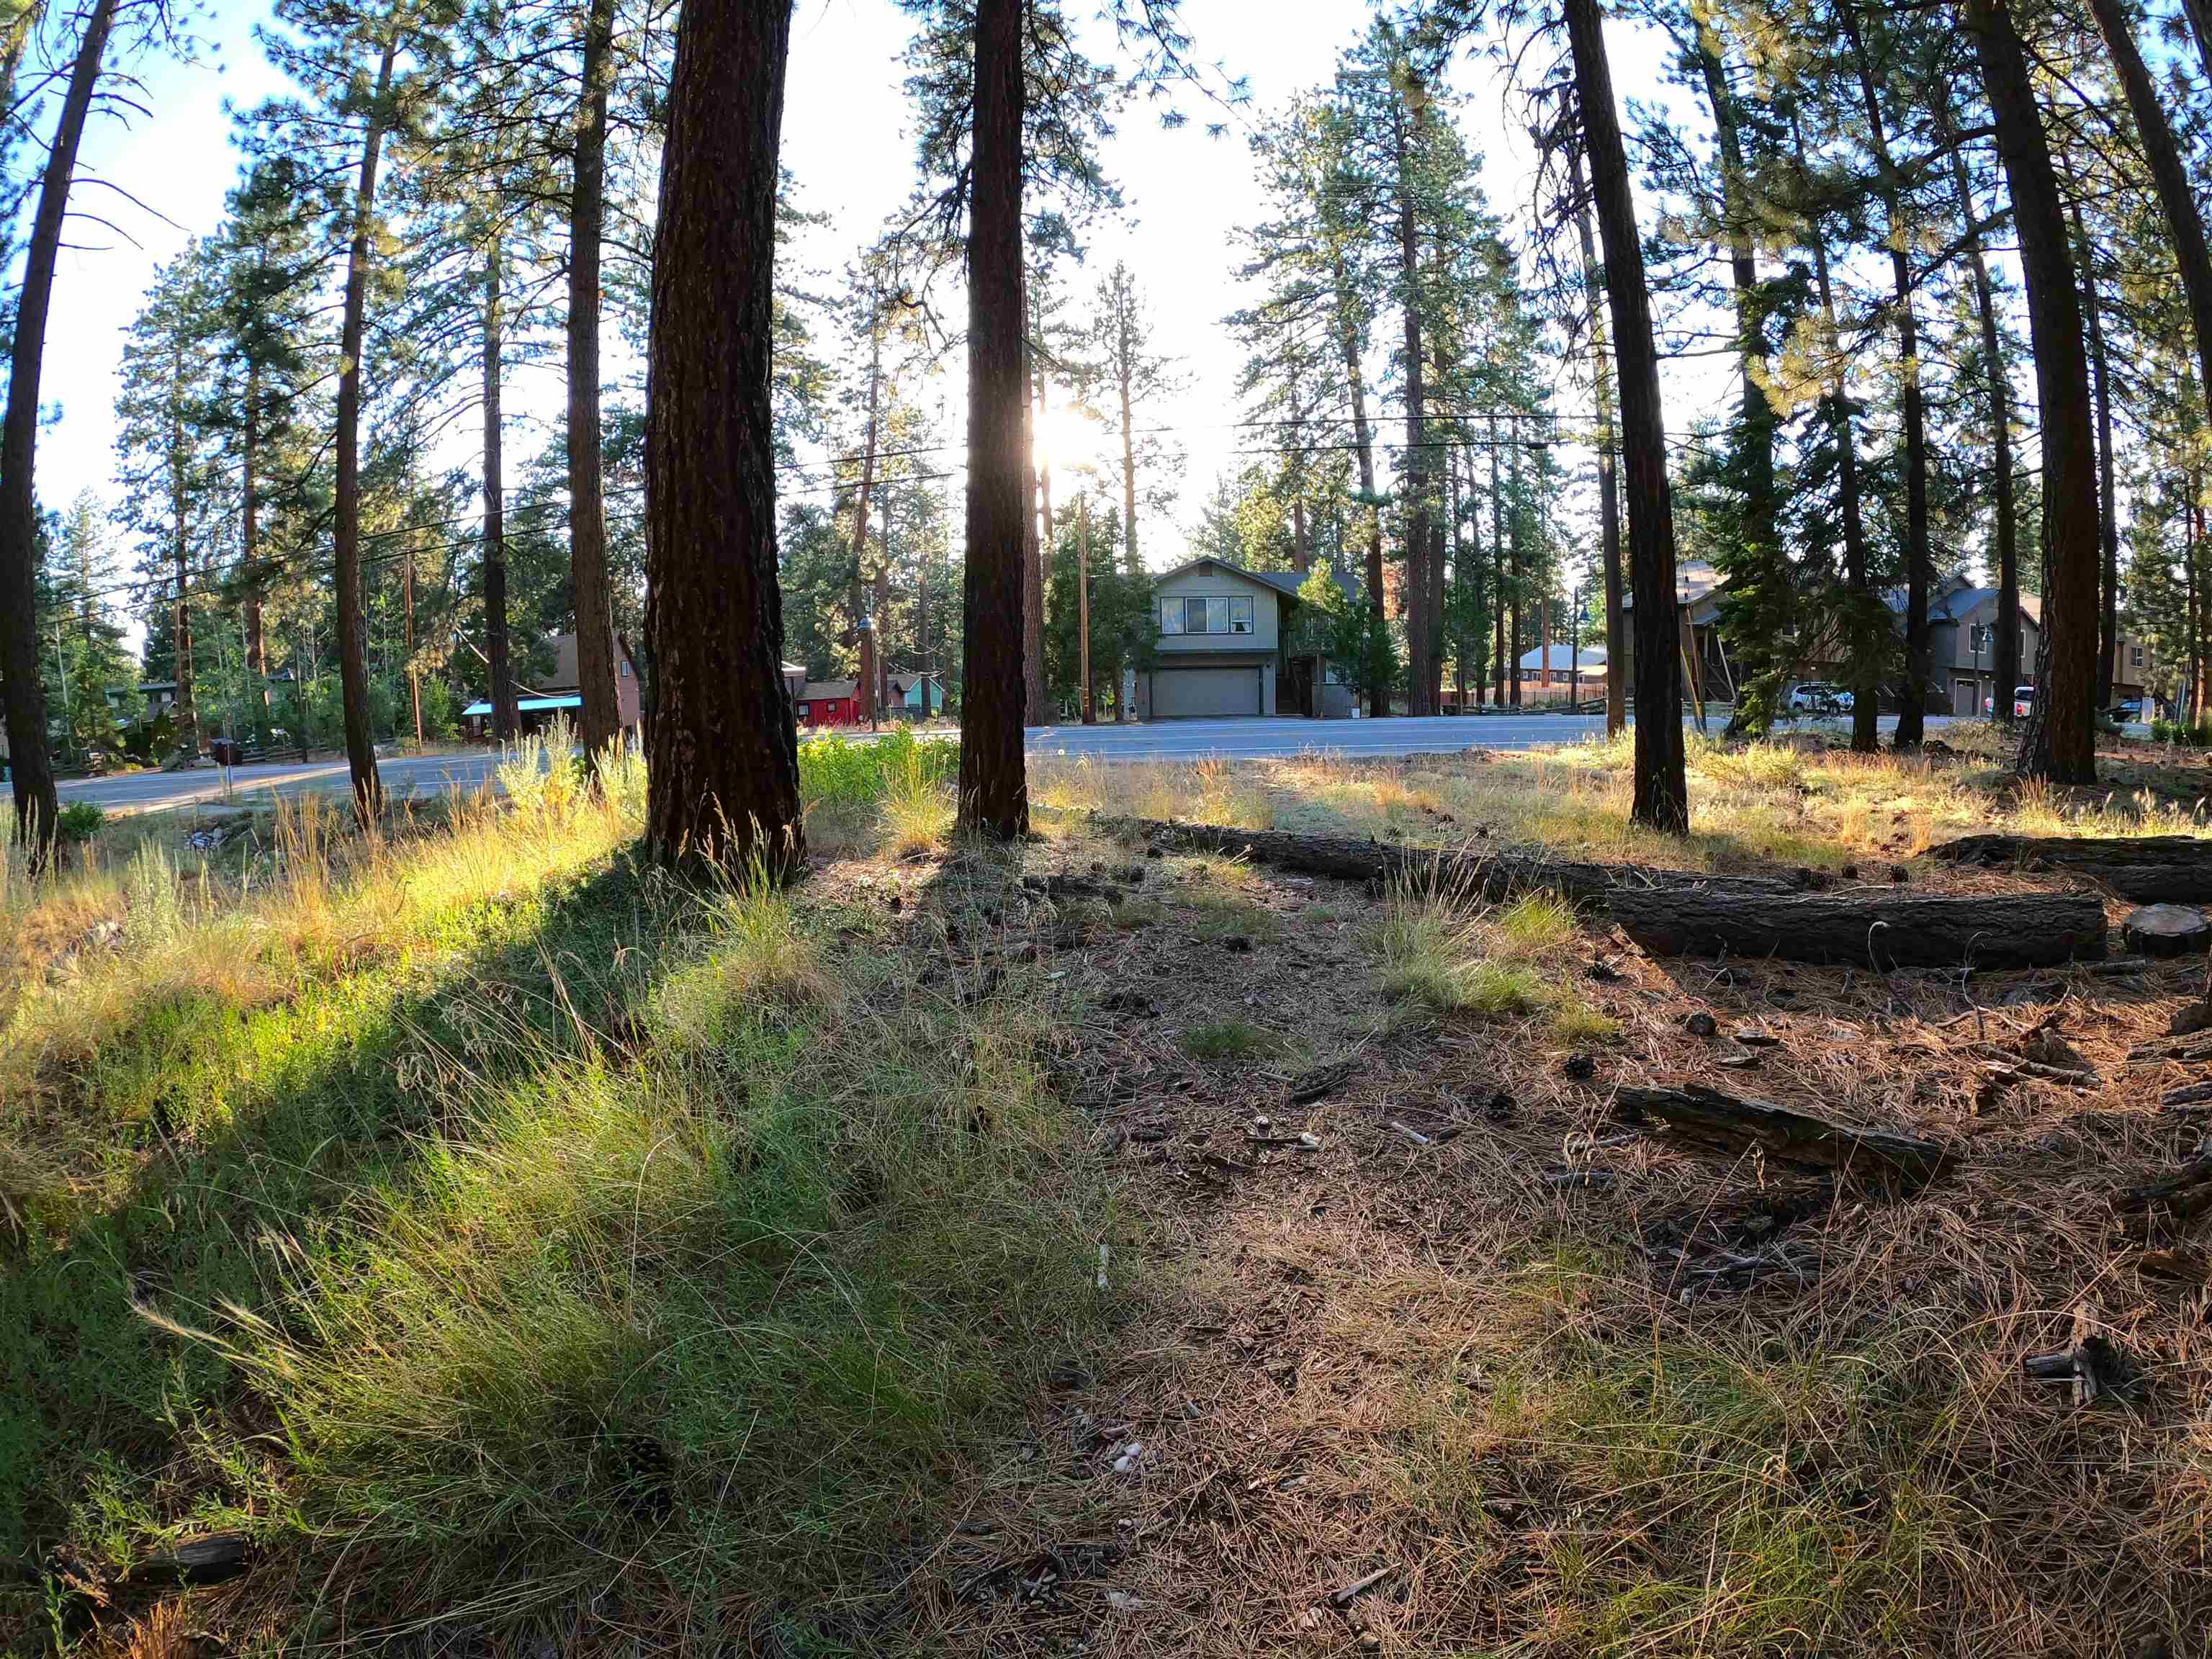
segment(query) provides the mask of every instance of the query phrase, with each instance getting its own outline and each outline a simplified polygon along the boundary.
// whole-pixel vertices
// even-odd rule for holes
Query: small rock
[[[1718,1066],[1725,1069],[1747,1071],[1759,1069],[1762,1065],[1762,1057],[1756,1053],[1725,1056],[1718,1059],[1716,1063]]]
[[[1272,1119],[1267,1114],[1258,1114],[1254,1116],[1252,1121],[1255,1130],[1263,1133],[1268,1131],[1272,1127]]]
[[[1703,1038],[1710,1038],[1716,1035],[1717,1028],[1716,1020],[1710,1012],[1700,1010],[1692,1013],[1684,1020],[1684,1027],[1690,1034]]]
[[[1743,1028],[1734,1032],[1734,1039],[1737,1043],[1748,1048],[1762,1048],[1779,1046],[1781,1039],[1769,1032],[1754,1028]]]
[[[1890,866],[1889,878],[1894,884],[1905,884],[1910,880],[1910,872],[1905,865],[1899,863]]]
[[[1106,1606],[1112,1612],[1126,1614],[1142,1609],[1146,1603],[1140,1598],[1121,1590],[1108,1590],[1104,1597]]]
[[[1232,954],[1247,954],[1254,951],[1254,942],[1250,937],[1240,934],[1231,934],[1222,940],[1223,950]]]
[[[1562,1072],[1568,1079],[1586,1079],[1595,1075],[1595,1060],[1589,1054],[1578,1053],[1567,1056],[1562,1064]]]
[[[1302,1132],[1298,1137],[1298,1146],[1301,1150],[1319,1150],[1322,1144],[1321,1139],[1316,1135],[1309,1132]]]
[[[1846,881],[1856,881],[1858,878],[1858,870],[1856,863],[1847,862],[1839,868],[1838,874],[1840,878]]]
[[[1493,1123],[1504,1124],[1511,1121],[1515,1115],[1515,1103],[1510,1094],[1498,1091],[1492,1095],[1484,1107],[1484,1115],[1486,1120]]]
[[[2194,1034],[2212,1026],[2212,1006],[2199,1000],[2178,1009],[2170,1019],[2167,1035],[2177,1036]]]
[[[1592,961],[1588,969],[1588,975],[1593,981],[1602,983],[1619,980],[1620,975],[1618,970],[1610,963],[1601,959]]]
[[[1116,1474],[1127,1474],[1134,1469],[1141,1457],[1145,1449],[1142,1442],[1131,1442],[1116,1458],[1113,1465],[1113,1472]]]

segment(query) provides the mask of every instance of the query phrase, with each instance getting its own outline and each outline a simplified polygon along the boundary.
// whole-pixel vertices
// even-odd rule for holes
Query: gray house
[[[1156,577],[1153,597],[1158,629],[1155,665],[1136,674],[1135,709],[1139,719],[1259,717],[1283,713],[1334,717],[1352,713],[1356,694],[1338,682],[1328,662],[1288,653],[1286,645],[1304,578],[1297,573],[1249,570],[1206,556]]]

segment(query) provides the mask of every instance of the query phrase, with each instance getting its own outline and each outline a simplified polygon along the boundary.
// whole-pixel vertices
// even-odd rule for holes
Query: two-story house
[[[1158,576],[1153,583],[1158,633],[1153,666],[1136,673],[1134,707],[1139,719],[1255,717],[1294,713],[1334,718],[1352,714],[1355,696],[1351,688],[1336,682],[1327,662],[1288,653],[1287,643],[1304,578],[1294,572],[1249,570],[1206,556]]]

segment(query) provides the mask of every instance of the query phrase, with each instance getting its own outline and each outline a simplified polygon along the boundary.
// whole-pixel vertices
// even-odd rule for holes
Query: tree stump
[[[2190,906],[2160,903],[2142,907],[2132,912],[2123,923],[2123,939],[2127,950],[2153,957],[2170,957],[2212,951],[2212,923],[2202,910]]]

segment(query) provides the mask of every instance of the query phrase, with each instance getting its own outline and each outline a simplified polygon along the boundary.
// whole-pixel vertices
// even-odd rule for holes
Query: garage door
[[[1181,668],[1156,670],[1152,685],[1152,719],[1256,716],[1261,714],[1260,671],[1249,665],[1233,668]]]

